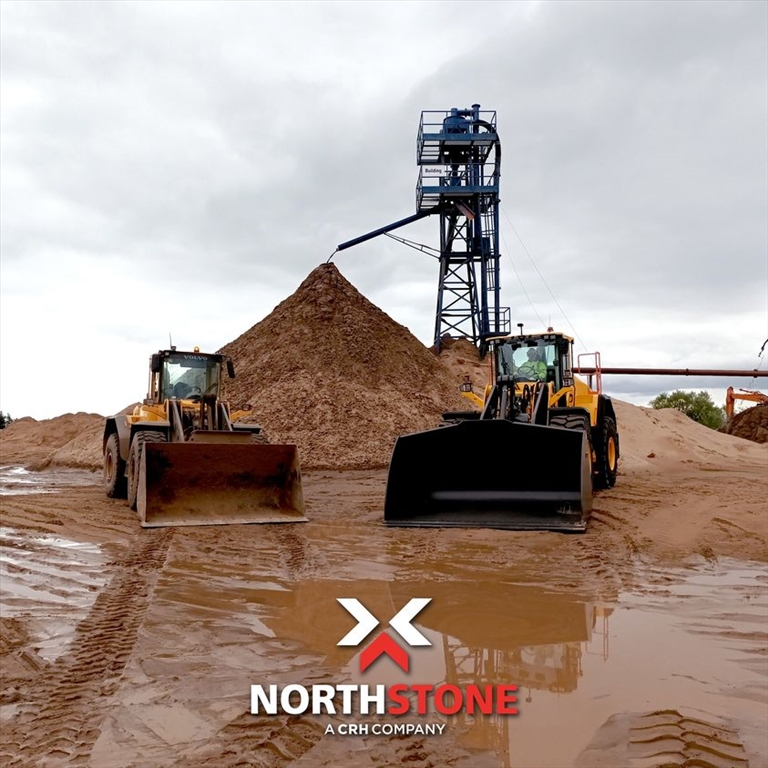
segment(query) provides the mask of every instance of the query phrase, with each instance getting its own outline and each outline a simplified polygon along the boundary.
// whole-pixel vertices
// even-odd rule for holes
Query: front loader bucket
[[[387,524],[397,526],[482,527],[520,530],[531,529],[583,531],[592,505],[591,467],[587,436],[583,431],[495,419],[466,421],[453,425],[400,437],[395,444],[390,464],[386,492],[384,520]]]
[[[213,442],[188,442],[184,443],[147,443],[144,447],[137,501],[137,509],[142,527],[209,525],[245,523],[267,523],[304,522],[302,486],[296,445],[224,444]]]

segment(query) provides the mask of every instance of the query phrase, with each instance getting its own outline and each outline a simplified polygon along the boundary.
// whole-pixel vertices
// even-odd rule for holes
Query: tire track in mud
[[[108,700],[118,689],[122,672],[129,659],[150,600],[156,579],[165,562],[174,531],[166,529],[159,532],[143,533],[136,538],[137,545],[123,560],[116,563],[117,570],[107,586],[102,589],[86,618],[78,624],[71,649],[42,672],[30,687],[28,703],[22,704],[16,716],[4,727],[0,759],[3,765],[12,767],[62,764],[86,766],[91,751],[99,735]]]
[[[185,754],[169,765],[173,768],[185,768],[192,765],[202,768],[338,768],[355,768],[405,765],[420,768],[495,768],[499,761],[491,750],[469,750],[462,746],[453,734],[447,733],[440,738],[430,739],[420,736],[354,736],[346,739],[326,735],[326,727],[330,724],[339,733],[341,723],[372,726],[378,719],[372,715],[340,715],[341,699],[337,697],[334,701],[337,714],[325,715],[322,719],[301,715],[254,716],[246,711],[226,725],[204,749]]]
[[[578,768],[587,768],[595,764],[620,765],[630,768],[658,768],[678,766],[688,768],[749,768],[750,758],[740,734],[726,717],[714,716],[710,719],[706,712],[695,716],[676,709],[663,709],[640,713],[624,713],[612,716],[596,732],[590,744],[581,754],[574,765]]]
[[[743,747],[738,738],[737,732],[730,728],[695,718],[684,716],[676,710],[663,710],[642,715],[630,730],[629,747],[630,765],[659,765],[696,766],[700,768],[730,768],[747,767],[749,763]]]
[[[135,531],[135,517],[127,508],[124,501],[106,498],[100,483],[90,486],[62,486],[59,492],[9,496],[2,496],[3,516],[3,526],[28,532],[37,532],[61,536],[100,542],[129,541]]]
[[[235,719],[219,732],[216,741],[203,752],[183,757],[170,765],[174,768],[185,768],[190,765],[215,768],[285,768],[294,763],[316,745],[323,735],[323,725],[311,718],[297,715],[274,717],[255,717],[246,712]]]

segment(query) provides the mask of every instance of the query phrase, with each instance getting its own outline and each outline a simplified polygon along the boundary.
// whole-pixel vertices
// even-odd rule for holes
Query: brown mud
[[[767,573],[765,514],[766,477],[760,460],[712,464],[668,458],[649,469],[640,464],[623,472],[615,489],[599,494],[586,535],[478,530],[390,529],[381,524],[385,470],[316,471],[305,474],[308,523],[142,530],[123,502],[106,499],[97,485],[63,486],[53,493],[2,496],[3,618],[0,628],[2,764],[14,766],[419,766],[594,766],[679,764],[715,766],[765,765]],[[357,650],[335,645],[354,623],[335,598],[356,596],[378,617],[391,616],[412,597],[432,597],[432,602],[415,623],[433,645],[412,651],[411,683],[509,683],[519,686],[519,716],[408,716],[398,721],[447,723],[442,736],[344,736],[326,734],[327,725],[394,720],[385,716],[250,715],[250,684],[401,682],[404,674],[385,657],[361,677]]]

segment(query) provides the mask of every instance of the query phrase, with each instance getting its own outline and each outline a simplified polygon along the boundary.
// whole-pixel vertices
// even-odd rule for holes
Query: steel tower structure
[[[499,305],[499,193],[501,148],[496,126],[496,111],[480,111],[480,105],[474,104],[471,109],[427,110],[422,112],[417,137],[417,162],[419,173],[416,191],[416,214],[339,245],[336,250],[342,250],[430,215],[440,215],[440,267],[435,318],[434,342],[438,349],[445,334],[469,337],[484,353],[486,339],[510,332],[509,308]]]
[[[438,210],[440,220],[440,262],[434,336],[437,346],[444,334],[468,336],[481,345],[488,337],[509,333],[509,309],[501,307],[499,301],[499,191],[501,150],[496,125],[496,111],[480,111],[480,105],[474,104],[471,109],[451,109],[447,111],[422,111],[417,139],[417,161],[419,172],[416,194],[417,212]]]

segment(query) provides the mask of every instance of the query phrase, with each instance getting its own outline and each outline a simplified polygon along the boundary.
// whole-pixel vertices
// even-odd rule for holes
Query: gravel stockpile
[[[761,404],[743,411],[735,415],[723,429],[725,433],[739,437],[759,443],[768,443],[768,404]]]

